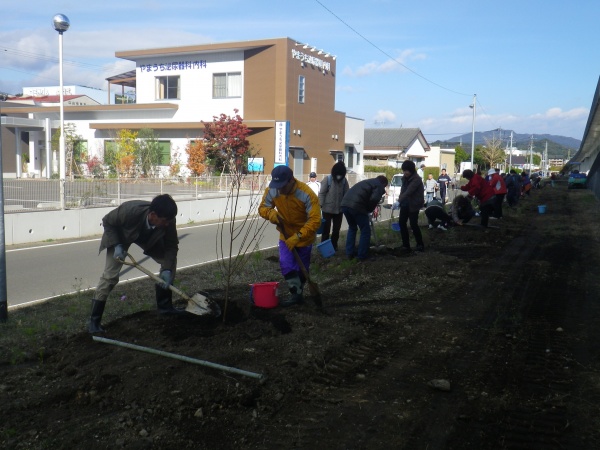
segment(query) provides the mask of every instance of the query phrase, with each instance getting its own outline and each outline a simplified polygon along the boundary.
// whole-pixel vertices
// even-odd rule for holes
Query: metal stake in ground
[[[93,340],[100,342],[119,346],[135,350],[171,358],[216,369],[238,374],[262,380],[264,379],[264,375],[214,363],[164,351],[119,341],[105,338],[97,336],[93,336]]]

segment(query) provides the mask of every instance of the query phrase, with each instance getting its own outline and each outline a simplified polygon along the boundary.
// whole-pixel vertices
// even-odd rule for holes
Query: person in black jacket
[[[156,299],[158,311],[163,314],[178,314],[183,312],[175,309],[172,303],[172,293],[168,286],[173,283],[175,276],[179,241],[176,226],[177,204],[167,193],[155,197],[152,201],[134,200],[125,202],[102,218],[104,230],[100,245],[100,252],[106,249],[105,266],[92,300],[92,310],[88,327],[90,333],[105,332],[101,325],[101,320],[109,294],[119,281],[119,275],[129,247],[135,243],[149,256],[161,265],[160,276],[162,283],[156,285]]]
[[[384,194],[388,181],[385,176],[381,175],[373,179],[369,179],[361,181],[351,187],[342,200],[341,204],[343,213],[348,223],[348,230],[346,242],[346,253],[349,258],[354,258],[355,254],[355,245],[357,229],[360,229],[360,238],[356,255],[360,261],[366,261],[370,244],[371,231],[370,226],[369,215],[375,208]]]
[[[421,232],[418,223],[419,212],[423,204],[423,195],[424,187],[422,179],[416,172],[415,162],[407,160],[402,163],[401,168],[403,172],[402,186],[400,195],[398,199],[400,208],[399,219],[399,223],[402,242],[402,247],[410,252],[410,244],[407,223],[409,220],[416,242],[416,250],[420,252],[424,251],[424,245]]]

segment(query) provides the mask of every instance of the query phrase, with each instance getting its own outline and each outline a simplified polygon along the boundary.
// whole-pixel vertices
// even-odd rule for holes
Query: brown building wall
[[[307,63],[302,65],[300,60],[292,57],[292,49],[296,49],[308,54],[313,54],[310,49],[304,49],[291,39],[284,38],[273,40],[273,45],[246,51],[244,97],[245,95],[244,120],[255,122],[259,120],[290,121],[290,147],[305,149],[303,171],[306,175],[310,170],[310,159],[315,157],[319,159],[317,170],[321,173],[328,173],[334,161],[331,150],[343,152],[344,146],[345,114],[335,111],[335,77],[336,71],[335,60],[320,55],[316,56],[331,64],[330,70],[324,73],[317,67]],[[269,128],[255,131],[250,140],[253,145],[261,149],[261,156],[265,158],[265,172],[269,173],[273,166],[274,158],[274,122]],[[305,103],[298,103],[299,75],[304,75],[306,83]],[[289,154],[290,166],[294,154]],[[301,134],[294,134],[294,130],[301,130]],[[333,139],[331,135],[338,135],[338,140]]]

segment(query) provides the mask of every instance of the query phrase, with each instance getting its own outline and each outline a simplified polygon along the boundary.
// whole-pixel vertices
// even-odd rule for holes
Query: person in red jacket
[[[494,206],[494,210],[493,217],[499,219],[503,217],[502,209],[504,198],[507,192],[506,184],[504,178],[499,174],[500,170],[492,168],[487,172],[490,177],[489,185],[493,188],[496,196],[496,202]]]
[[[490,215],[493,213],[496,199],[494,191],[492,188],[479,174],[475,173],[471,170],[468,169],[463,171],[462,176],[470,181],[466,185],[461,187],[461,190],[467,191],[470,198],[476,197],[478,199],[481,219],[481,227],[487,227]]]

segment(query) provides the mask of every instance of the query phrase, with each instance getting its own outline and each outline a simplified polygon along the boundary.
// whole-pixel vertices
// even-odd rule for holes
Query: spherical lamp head
[[[70,25],[70,21],[69,21],[68,17],[63,14],[55,14],[52,21],[54,29],[61,34],[69,29]]]

